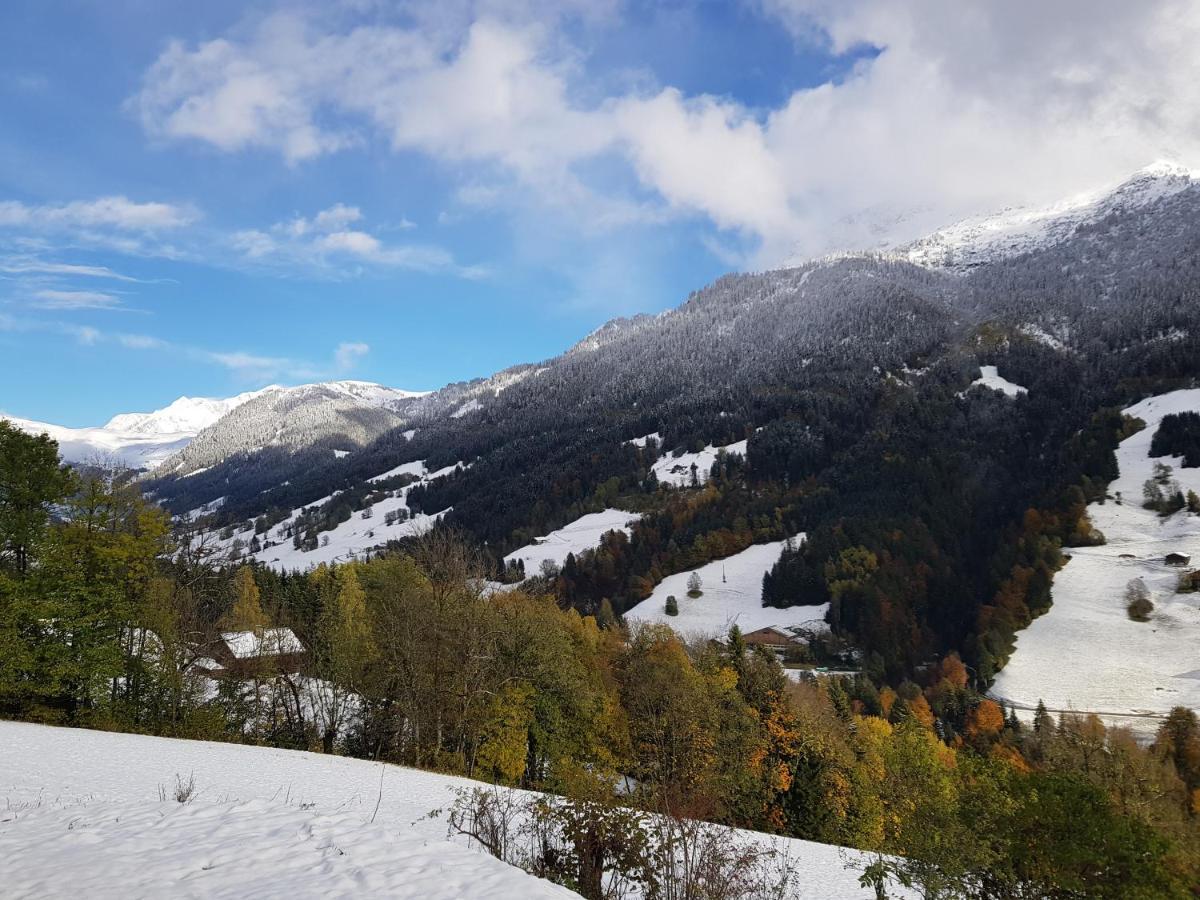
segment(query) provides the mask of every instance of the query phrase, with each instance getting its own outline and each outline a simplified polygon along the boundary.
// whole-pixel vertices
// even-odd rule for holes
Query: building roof
[[[743,639],[750,642],[788,644],[794,641],[793,636],[771,626],[767,626],[748,633],[743,635]]]

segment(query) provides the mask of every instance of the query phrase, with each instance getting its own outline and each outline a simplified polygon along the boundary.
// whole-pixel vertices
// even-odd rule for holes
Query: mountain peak
[[[1171,177],[1185,177],[1191,179],[1197,179],[1200,175],[1200,171],[1192,169],[1174,160],[1158,159],[1139,170],[1134,176],[1145,175],[1156,178]]]
[[[1140,169],[1116,185],[1082,193],[1048,205],[1013,207],[992,214],[964,219],[899,248],[899,254],[913,263],[929,267],[963,270],[1059,243],[1072,235],[1080,225],[1101,220],[1108,216],[1136,210],[1183,191],[1200,182],[1200,172],[1174,161],[1159,159]]]
[[[194,434],[213,424],[231,410],[268,391],[279,390],[278,386],[273,385],[257,391],[245,392],[229,398],[180,397],[164,408],[147,413],[127,413],[113,416],[103,428],[108,431],[143,435]]]

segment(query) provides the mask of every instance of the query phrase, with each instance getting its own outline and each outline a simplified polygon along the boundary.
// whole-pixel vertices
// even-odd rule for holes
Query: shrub
[[[665,614],[672,616],[677,616],[679,611],[676,597],[673,595],[669,595],[666,600],[665,607]]]
[[[1149,591],[1140,579],[1135,579],[1127,585],[1125,596],[1127,612],[1130,619],[1139,622],[1147,622],[1154,607],[1150,597]]]

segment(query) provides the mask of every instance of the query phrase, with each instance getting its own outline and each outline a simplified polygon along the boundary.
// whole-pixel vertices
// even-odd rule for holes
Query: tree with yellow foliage
[[[222,628],[229,632],[253,632],[259,636],[268,625],[268,619],[262,607],[260,592],[255,580],[252,568],[247,565],[242,565],[235,574],[232,585],[234,599],[233,604],[221,621]]]

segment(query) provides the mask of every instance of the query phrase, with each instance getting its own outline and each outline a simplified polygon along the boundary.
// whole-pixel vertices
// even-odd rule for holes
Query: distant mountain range
[[[118,415],[101,428],[68,428],[13,418],[25,430],[49,432],[70,462],[107,455],[135,468],[153,470],[164,498],[179,494],[203,503],[241,491],[259,492],[304,470],[314,490],[348,470],[370,476],[362,450],[390,465],[420,450],[445,465],[459,460],[439,457],[431,441],[455,445],[444,433],[487,430],[486,444],[502,438],[506,418],[522,419],[533,409],[575,404],[558,419],[563,424],[582,408],[593,411],[592,428],[615,417],[642,421],[639,433],[655,430],[663,408],[708,403],[744,379],[785,380],[860,356],[862,365],[902,366],[907,355],[924,353],[966,316],[1010,316],[1024,333],[1065,351],[1087,331],[1073,318],[1091,301],[1082,285],[1106,292],[1152,258],[1186,253],[1200,203],[1198,173],[1177,164],[1157,162],[1137,172],[1123,183],[1041,208],[1016,208],[962,221],[894,249],[836,256],[762,274],[729,276],[695,294],[679,309],[608,322],[554,360],[511,368],[491,377],[420,394],[354,380],[286,387],[272,386],[226,399],[182,398],[159,411]],[[1042,266],[1003,270],[995,266],[1032,254],[1046,255],[1068,244],[1060,264],[1075,270],[1050,301],[1032,308],[1010,290],[995,292],[985,278],[966,282],[952,276],[987,267],[1019,281]],[[1087,327],[1102,330],[1115,322],[1110,316]],[[1164,335],[1178,328],[1165,316],[1161,325]],[[169,483],[187,477],[187,491]],[[313,449],[318,455],[292,458]],[[1046,277],[1061,278],[1061,267]]]
[[[47,433],[57,441],[65,461],[79,463],[111,461],[136,469],[158,469],[183,474],[203,466],[220,460],[233,451],[288,444],[305,446],[325,437],[344,436],[347,451],[373,438],[392,423],[392,413],[406,402],[424,395],[360,381],[343,381],[293,387],[272,386],[223,399],[182,397],[158,411],[114,415],[104,426],[72,428],[0,414],[28,433]],[[200,436],[200,445],[187,454],[182,453]]]

